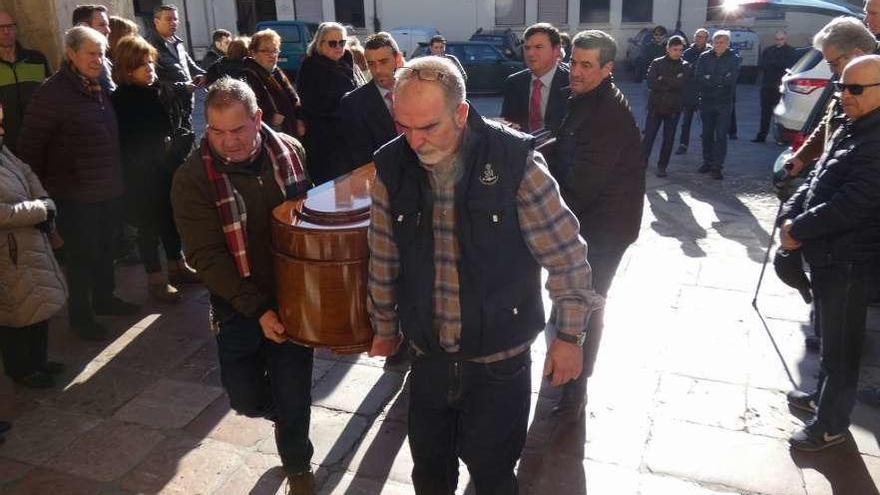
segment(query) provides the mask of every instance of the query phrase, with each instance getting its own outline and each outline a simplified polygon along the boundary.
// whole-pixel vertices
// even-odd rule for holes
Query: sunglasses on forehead
[[[324,41],[330,48],[344,47],[346,43],[346,40],[324,40]]]
[[[401,67],[396,69],[395,73],[406,72],[412,73],[415,78],[424,81],[442,81],[449,75],[439,70],[431,69],[418,69],[407,67]]]
[[[880,86],[880,83],[866,84],[849,84],[838,82],[834,82],[835,91],[842,93],[848,91],[852,95],[857,96],[863,94],[864,90],[869,87]]]

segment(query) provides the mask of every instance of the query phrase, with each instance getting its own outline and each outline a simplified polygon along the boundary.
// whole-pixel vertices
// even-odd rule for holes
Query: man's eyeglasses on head
[[[419,69],[407,67],[401,67],[396,70],[396,74],[398,72],[406,71],[412,73],[415,78],[424,81],[443,81],[448,75],[447,73],[434,69]]]
[[[880,83],[864,84],[849,84],[838,82],[834,82],[835,90],[839,93],[848,92],[852,95],[857,96],[863,94],[864,90],[869,87],[880,86]]]

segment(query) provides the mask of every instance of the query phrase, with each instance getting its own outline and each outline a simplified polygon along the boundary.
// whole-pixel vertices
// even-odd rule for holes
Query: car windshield
[[[474,35],[471,39],[475,41],[481,41],[488,42],[493,44],[502,45],[504,42],[504,36],[482,35]]]
[[[488,45],[464,45],[464,53],[465,57],[460,60],[470,63],[494,62],[502,58],[501,54],[494,48]]]
[[[276,25],[271,28],[278,33],[282,40],[282,43],[298,43],[302,41],[301,39],[300,32],[298,26],[294,25]]]

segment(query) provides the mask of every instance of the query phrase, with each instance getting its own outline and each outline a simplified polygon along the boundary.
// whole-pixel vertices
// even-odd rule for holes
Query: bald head
[[[846,89],[842,92],[841,100],[844,111],[850,119],[855,120],[875,110],[880,108],[880,55],[865,55],[854,59],[844,67],[841,77],[841,83]],[[861,90],[853,90],[851,85],[859,85]],[[854,94],[858,92],[862,94]]]
[[[16,43],[17,35],[16,21],[8,12],[0,11],[0,49],[13,49]]]
[[[864,12],[865,14],[864,21],[869,30],[876,36],[880,36],[880,0],[865,0]]]

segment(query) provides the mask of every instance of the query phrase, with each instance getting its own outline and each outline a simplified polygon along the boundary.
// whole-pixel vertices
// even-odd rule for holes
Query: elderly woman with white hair
[[[129,315],[139,312],[139,306],[120,300],[114,293],[113,240],[120,221],[123,184],[117,119],[107,91],[98,81],[104,69],[106,38],[90,27],[76,26],[65,33],[65,59],[60,69],[35,91],[26,112],[18,146],[19,158],[30,165],[58,206],[58,227],[64,239],[70,290],[68,305],[71,329],[83,339],[98,340],[106,337],[107,329],[95,319],[95,315]]]
[[[302,104],[302,115],[305,121],[304,143],[307,151],[309,175],[316,185],[333,179],[348,172],[348,161],[342,152],[344,148],[344,116],[339,115],[340,102],[343,96],[364,83],[364,78],[359,68],[354,64],[351,52],[346,48],[347,34],[345,27],[335,22],[323,22],[307,49],[307,55],[298,74],[296,85]]]

